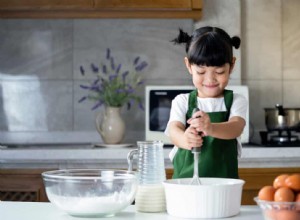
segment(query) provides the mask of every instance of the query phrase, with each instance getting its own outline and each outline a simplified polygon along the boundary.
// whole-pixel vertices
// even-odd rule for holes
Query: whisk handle
[[[191,150],[192,153],[200,153],[201,152],[201,148],[199,147],[193,147]],[[200,111],[200,109],[198,108],[194,108],[192,112],[192,115],[198,111]],[[203,132],[198,132],[198,135],[201,135],[202,133]],[[202,116],[197,116],[200,117]]]

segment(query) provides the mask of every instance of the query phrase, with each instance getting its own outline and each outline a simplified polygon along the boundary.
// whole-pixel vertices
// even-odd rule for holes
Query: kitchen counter
[[[90,144],[82,144],[78,145],[74,144],[50,145],[38,146],[14,146],[10,147],[2,146],[0,148],[0,168],[43,168],[47,169],[58,168],[62,169],[67,168],[120,168],[125,169],[128,167],[127,162],[127,155],[129,151],[137,147],[133,145],[123,145],[111,147],[101,147]],[[239,160],[239,168],[258,167],[256,168],[265,167],[300,167],[300,147],[261,147],[248,145],[248,146],[243,147],[242,156]],[[172,148],[169,147],[164,149],[165,164],[166,168],[172,168],[172,164],[168,156]]]
[[[72,220],[88,219],[86,218],[71,217],[62,211],[56,208],[53,204],[49,203],[25,202],[0,202],[0,219],[7,220],[41,220],[39,219],[48,220]],[[112,217],[107,218],[107,219],[112,220],[124,220],[128,219],[145,220],[179,220],[177,218],[170,216],[165,212],[161,213],[141,213],[136,211],[134,205],[128,207],[124,210]],[[242,206],[241,211],[238,215],[230,218],[223,218],[229,220],[233,219],[236,220],[263,220],[262,214],[258,206]],[[93,219],[100,219],[100,218],[95,218]],[[101,218],[102,219],[106,219],[106,218]]]

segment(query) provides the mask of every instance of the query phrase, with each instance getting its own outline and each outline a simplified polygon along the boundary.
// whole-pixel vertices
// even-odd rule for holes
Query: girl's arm
[[[226,122],[216,123],[211,123],[209,117],[206,113],[201,111],[202,112],[199,112],[195,113],[194,117],[188,120],[187,123],[188,123],[198,131],[202,131],[203,132],[205,136],[210,136],[221,139],[233,139],[239,137],[242,133],[245,125],[245,121],[242,117],[235,116],[229,119],[230,120]],[[201,118],[193,118],[197,116],[201,116]]]
[[[245,125],[245,121],[243,118],[239,117],[236,116],[229,119],[229,121],[220,123],[211,123],[211,131],[209,135],[216,138],[223,139],[233,139],[239,137],[242,133]]]
[[[198,131],[193,127],[191,126],[185,130],[185,126],[180,122],[176,121],[172,121],[169,125],[169,135],[172,143],[178,147],[186,149],[191,150],[192,147],[198,147],[202,146],[202,138],[199,134],[198,136]]]

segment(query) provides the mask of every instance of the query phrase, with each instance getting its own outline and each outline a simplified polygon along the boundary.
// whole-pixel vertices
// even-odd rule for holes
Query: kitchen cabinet
[[[48,201],[44,188],[44,186],[41,175],[42,172],[46,171],[46,169],[2,169],[0,172],[0,200],[7,201],[37,201],[44,202]],[[266,185],[272,185],[274,178],[279,175],[284,173],[289,174],[296,173],[300,173],[300,167],[296,167],[292,168],[239,168],[239,174],[241,179],[245,180],[245,184],[243,188],[242,203],[244,205],[255,205],[253,198],[257,195],[260,188]],[[166,174],[168,179],[172,177],[173,169],[166,169]]]
[[[42,172],[47,170],[29,169],[2,169],[0,172],[0,200],[5,201],[15,201],[38,202],[44,202],[48,201],[45,191],[43,181],[41,175]]]
[[[189,18],[197,20],[201,18],[202,14],[202,0],[153,0],[151,1],[143,0],[67,0],[2,0],[0,2],[0,18],[180,18]]]

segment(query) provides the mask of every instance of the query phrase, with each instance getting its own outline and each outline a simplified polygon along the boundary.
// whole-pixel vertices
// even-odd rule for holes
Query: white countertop
[[[0,168],[62,168],[120,168],[125,169],[128,167],[127,160],[127,155],[131,150],[135,149],[135,146],[125,147],[95,147],[92,145],[77,145],[73,145],[37,146],[29,147],[31,146],[11,148],[0,147]],[[300,167],[300,147],[268,147],[248,146],[242,148],[242,156],[239,160],[239,168],[256,167]],[[168,156],[171,148],[164,148],[165,166],[167,168],[172,168],[172,164]]]
[[[0,219],[3,220],[69,220],[73,220],[88,219],[84,218],[73,217],[56,208],[53,204],[49,203],[31,202],[0,202]],[[159,213],[145,213],[137,212],[134,205],[128,207],[124,210],[112,217],[106,218],[88,218],[91,219],[96,219],[123,220],[127,219],[146,220],[179,220],[177,218],[170,216],[165,212]],[[258,206],[242,206],[239,214],[233,217],[223,219],[230,220],[232,219],[237,220],[263,220],[262,214]]]

